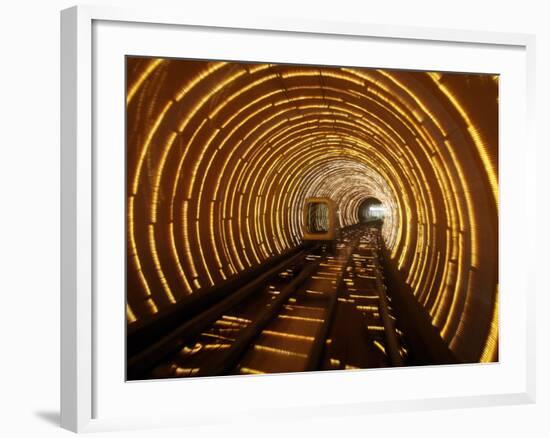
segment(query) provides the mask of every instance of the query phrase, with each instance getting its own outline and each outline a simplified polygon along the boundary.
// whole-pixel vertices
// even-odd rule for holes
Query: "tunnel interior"
[[[173,310],[266,264],[302,245],[304,233],[326,232],[330,216],[323,202],[309,203],[305,221],[303,212],[308,199],[329,198],[335,202],[336,224],[340,229],[383,218],[380,232],[387,259],[443,343],[462,362],[490,362],[498,359],[498,76],[467,73],[450,73],[232,62],[126,57],[127,176],[127,322],[129,331],[150,327]]]

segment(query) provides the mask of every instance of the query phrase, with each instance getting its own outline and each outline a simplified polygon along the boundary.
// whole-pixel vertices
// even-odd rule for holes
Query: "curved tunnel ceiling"
[[[360,203],[370,197],[378,198],[387,209],[383,235],[391,256],[448,346],[463,360],[492,360],[497,353],[497,312],[498,172],[497,168],[498,108],[498,78],[494,76],[263,64],[127,58],[128,318],[130,323],[163,310],[187,295],[209,288],[302,242],[302,207],[307,197],[330,197],[337,202],[341,226],[357,223]]]

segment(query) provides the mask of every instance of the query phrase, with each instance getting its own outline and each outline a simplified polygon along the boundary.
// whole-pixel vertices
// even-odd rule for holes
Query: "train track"
[[[343,229],[332,250],[324,244],[302,251],[192,319],[142,352],[129,359],[127,372],[130,379],[164,378],[271,373],[400,366],[406,364],[407,350],[402,331],[398,328],[390,299],[387,295],[379,260],[381,245],[379,228],[367,225],[360,225]]]

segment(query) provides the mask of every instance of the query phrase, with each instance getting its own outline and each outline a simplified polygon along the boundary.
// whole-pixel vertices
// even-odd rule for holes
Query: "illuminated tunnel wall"
[[[203,291],[301,243],[303,204],[307,197],[330,197],[337,202],[340,225],[357,224],[360,203],[368,197],[378,198],[387,210],[382,234],[394,261],[451,350],[463,361],[491,361],[497,358],[498,332],[498,156],[498,77],[488,75],[437,73],[243,63],[211,62],[127,57],[127,228],[128,234],[127,313],[129,322],[151,318],[187,295]]]

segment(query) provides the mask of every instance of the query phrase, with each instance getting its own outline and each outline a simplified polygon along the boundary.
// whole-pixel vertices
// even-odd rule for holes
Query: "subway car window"
[[[327,204],[323,202],[313,202],[308,204],[308,232],[313,233],[324,233],[328,232],[329,228],[329,208]]]

